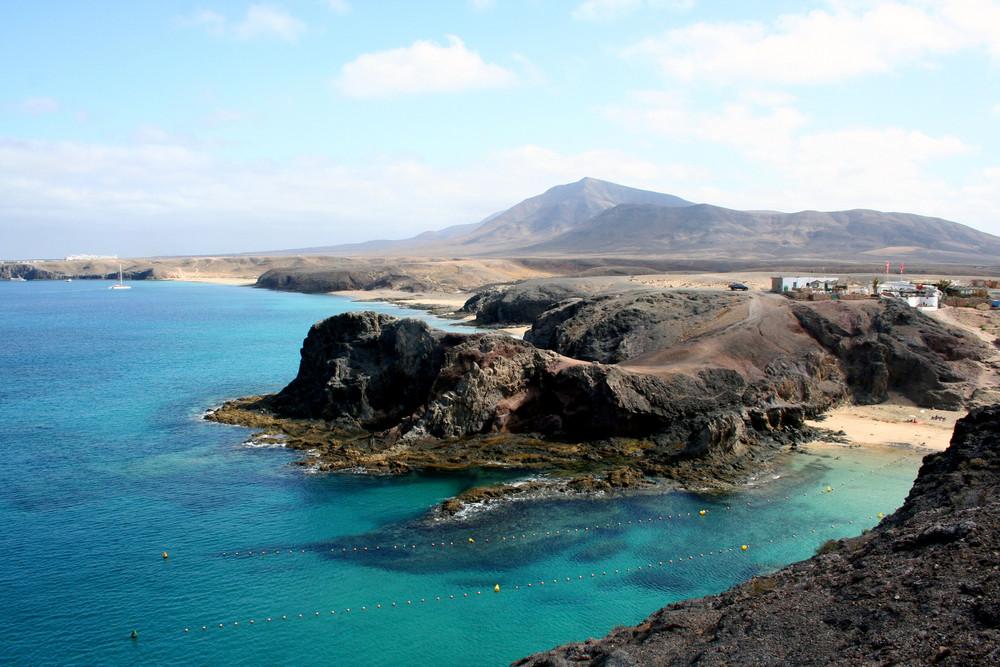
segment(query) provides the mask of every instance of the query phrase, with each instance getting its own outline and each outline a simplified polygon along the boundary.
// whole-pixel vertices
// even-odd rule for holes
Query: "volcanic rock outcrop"
[[[314,325],[304,343],[298,377],[275,396],[231,402],[213,414],[215,420],[257,426],[290,436],[290,445],[319,451],[328,468],[362,467],[391,471],[418,468],[506,464],[562,470],[606,470],[623,465],[649,475],[731,482],[750,471],[767,450],[800,438],[803,419],[843,398],[842,386],[826,377],[836,370],[814,355],[788,361],[779,371],[751,382],[735,371],[719,368],[661,376],[633,372],[616,366],[578,361],[500,334],[457,335],[431,330],[425,323],[372,313],[345,313]],[[683,472],[686,460],[704,462]]]
[[[964,333],[950,328],[899,301],[880,300],[868,302],[853,302],[850,307],[833,302],[794,306],[794,313],[804,329],[840,360],[855,402],[862,404],[880,403],[887,399],[890,391],[900,392],[920,406],[955,410],[964,407],[967,393],[966,383],[977,371],[967,362],[984,360],[989,352],[983,343]]]
[[[489,289],[479,292],[468,299],[460,311],[475,315],[476,323],[482,325],[509,324],[530,324],[536,321],[542,314],[568,299],[578,299],[591,295],[594,290],[588,289],[586,283],[571,280],[551,279],[527,280],[515,285]]]
[[[757,577],[720,595],[675,603],[653,614],[638,626],[616,630],[603,639],[568,645],[521,660],[516,665],[537,667],[671,665],[976,665],[1000,664],[1000,500],[1000,405],[975,410],[958,422],[948,451],[926,457],[904,506],[867,534],[827,545],[822,554],[767,576]]]
[[[539,347],[550,349],[574,358],[605,363],[619,363],[646,353],[668,348],[702,333],[708,328],[720,325],[735,306],[746,301],[747,297],[728,293],[682,291],[635,290],[624,293],[601,295],[586,299],[580,298],[566,300],[540,314],[523,338]]]
[[[574,488],[592,488],[594,480],[635,480],[632,472],[704,487],[731,484],[754,472],[784,446],[811,437],[803,421],[847,399],[878,401],[890,390],[904,392],[922,405],[948,408],[964,404],[976,387],[986,347],[903,305],[885,301],[799,304],[775,295],[634,291],[561,303],[541,316],[528,338],[554,350],[499,334],[460,335],[433,330],[421,322],[368,312],[342,314],[313,325],[303,345],[298,376],[278,394],[229,402],[210,416],[217,421],[254,426],[288,438],[288,446],[312,452],[310,463],[325,469],[357,468],[383,472],[507,465],[591,478],[574,480]]]
[[[744,428],[740,416],[747,383],[737,373],[720,371],[664,378],[629,372],[611,365],[578,362],[501,334],[459,335],[432,330],[424,322],[368,312],[341,314],[316,324],[305,339],[298,376],[280,392],[260,403],[280,417],[324,420],[342,428],[389,432],[395,440],[413,441],[422,438],[457,438],[496,433],[519,433],[574,440],[619,437],[650,439],[660,449],[674,453],[703,453],[713,441],[741,434]],[[792,412],[799,423],[801,410]],[[803,368],[803,378],[813,369]],[[781,421],[772,417],[773,427]]]

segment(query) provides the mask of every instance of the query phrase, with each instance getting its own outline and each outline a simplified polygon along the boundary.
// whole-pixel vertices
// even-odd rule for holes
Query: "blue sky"
[[[137,255],[239,252],[403,237],[428,229],[477,220],[559,183],[591,176],[735,208],[779,210],[873,208],[941,216],[1000,235],[1000,0],[780,2],[710,2],[706,0],[438,0],[432,3],[344,0],[117,2],[37,2],[0,4],[0,257],[51,257],[74,253]]]

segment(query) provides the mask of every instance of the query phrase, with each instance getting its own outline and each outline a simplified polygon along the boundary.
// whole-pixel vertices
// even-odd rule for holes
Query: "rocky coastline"
[[[370,312],[345,313],[314,324],[303,344],[298,375],[278,394],[233,400],[208,414],[209,420],[252,427],[267,435],[282,435],[288,448],[308,452],[302,463],[323,471],[351,470],[380,474],[501,467],[527,471],[543,478],[533,483],[475,489],[442,505],[441,515],[457,515],[466,504],[516,497],[637,490],[664,482],[701,490],[730,488],[768,466],[777,454],[817,435],[804,421],[848,400],[879,402],[889,390],[910,389],[914,397],[932,406],[964,403],[973,392],[982,345],[907,308],[892,303],[799,305],[777,297],[764,303],[728,294],[676,292],[562,299],[539,316],[523,342],[498,333],[456,334],[433,330],[424,323]],[[692,350],[713,349],[709,360],[691,359]]]

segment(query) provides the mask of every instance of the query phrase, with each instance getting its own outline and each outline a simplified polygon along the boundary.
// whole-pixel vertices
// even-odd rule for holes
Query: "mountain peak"
[[[461,240],[464,246],[488,246],[499,249],[520,247],[546,240],[573,229],[606,210],[622,204],[647,204],[665,207],[688,206],[692,203],[672,195],[637,189],[590,177],[585,177],[577,181],[552,187],[541,194],[523,201],[508,210],[484,220],[476,230]]]

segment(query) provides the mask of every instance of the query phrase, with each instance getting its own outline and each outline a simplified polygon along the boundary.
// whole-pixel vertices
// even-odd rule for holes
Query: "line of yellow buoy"
[[[590,537],[595,531],[614,530],[630,526],[647,527],[667,521],[681,520],[698,516],[705,517],[711,510],[701,509],[695,513],[691,512],[653,516],[626,521],[608,522],[581,527],[565,528],[552,530],[515,532],[498,536],[480,538],[483,544],[515,545],[526,539],[553,537]],[[357,554],[397,551],[407,552],[429,548],[439,552],[455,547],[477,545],[476,538],[469,537],[465,540],[445,540],[426,542],[397,543],[390,545],[355,545],[329,549],[328,553]],[[228,552],[221,552],[223,557],[240,558],[295,554],[318,553],[326,551],[322,549],[304,549],[274,548]],[[851,477],[836,486],[825,485],[819,493],[830,493],[850,487],[850,483],[911,458],[903,456]],[[751,509],[764,505],[773,505],[776,501],[771,498],[756,503],[749,501],[744,506]],[[815,495],[816,491],[807,491],[793,495],[797,498]],[[725,505],[724,510],[731,511],[732,505]],[[790,500],[793,496],[784,496],[781,500]]]
[[[619,567],[614,569],[594,570],[583,574],[534,580],[524,583],[505,585],[502,589],[499,583],[493,585],[493,593],[499,593],[503,590],[515,592],[533,590],[547,586],[578,582],[601,578],[626,575],[701,561],[706,558],[737,555],[749,552],[753,543],[747,542],[734,546],[729,546],[703,552],[689,554],[672,559],[649,561],[633,566]],[[403,602],[393,601],[386,605],[380,602],[344,608],[338,613],[337,609],[331,609],[328,614],[317,612],[266,616],[259,620],[263,623],[271,623],[277,620],[301,619],[325,616],[332,617],[348,615],[355,613],[407,607],[415,607],[447,601],[468,599],[482,596],[483,590],[478,590],[408,599]],[[769,538],[765,544],[774,544],[799,537],[799,532],[792,532],[777,538]],[[207,631],[210,627],[222,629],[229,627],[240,627],[240,621],[233,621],[228,626],[224,623],[200,626],[200,631]],[[830,529],[855,524],[851,521],[829,523]],[[244,623],[251,626],[258,624],[257,618],[251,618]],[[183,628],[183,633],[191,633],[191,626]],[[813,528],[808,531],[813,534],[817,533],[817,529]]]

